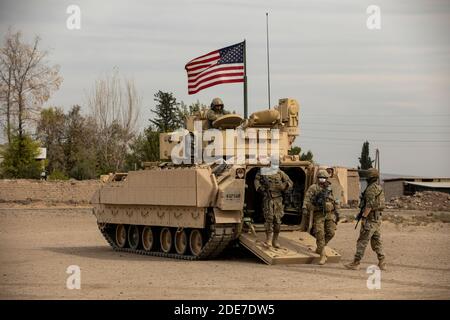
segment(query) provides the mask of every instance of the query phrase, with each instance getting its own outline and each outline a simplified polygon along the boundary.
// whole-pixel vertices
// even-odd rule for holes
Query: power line
[[[377,131],[357,130],[341,130],[337,129],[329,130],[322,130],[321,128],[320,132],[326,132],[330,133],[339,132],[358,133],[362,133],[362,132],[367,133],[371,133],[392,134],[450,134],[450,132],[439,131],[429,132],[408,131]]]
[[[395,117],[407,118],[410,117],[421,117],[419,118],[428,117],[450,117],[450,114],[433,114],[413,115],[409,114],[405,115],[397,114],[347,114],[333,114],[326,113],[322,114],[304,114],[303,116],[304,118],[311,117],[322,117],[320,118],[327,117],[368,117],[366,118],[375,117],[385,117],[383,118],[390,117],[388,118]]]
[[[450,125],[435,125],[437,124],[430,125],[426,125],[412,124],[408,125],[390,124],[365,124],[357,122],[358,123],[340,123],[342,122],[336,123],[335,123],[313,122],[301,122],[301,124],[316,125],[320,125],[333,126],[331,125],[340,126],[355,126],[376,127],[391,127],[389,128],[396,127],[441,127],[450,128]]]
[[[339,140],[348,141],[359,141],[359,142],[363,141],[368,140],[376,142],[390,142],[421,143],[449,143],[450,141],[450,140],[404,140],[384,139],[377,139],[363,138],[359,139],[353,138],[348,138],[328,137],[318,137],[304,136],[300,136],[307,139],[329,140],[336,140],[341,141]]]

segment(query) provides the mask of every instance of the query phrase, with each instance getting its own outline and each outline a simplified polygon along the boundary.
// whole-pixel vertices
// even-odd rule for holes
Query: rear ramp
[[[245,233],[241,234],[239,240],[242,245],[267,264],[271,265],[280,264],[313,264],[318,263],[320,259],[320,255],[315,253],[316,247],[315,238],[307,232],[293,231],[280,231],[279,242],[282,248],[278,249],[271,247],[268,248],[263,245],[265,238],[265,232]],[[325,247],[325,252],[328,258],[326,263],[338,263],[342,256],[337,252],[329,247]]]

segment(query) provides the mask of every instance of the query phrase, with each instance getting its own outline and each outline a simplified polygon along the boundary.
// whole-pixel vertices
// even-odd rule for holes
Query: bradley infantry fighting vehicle
[[[240,243],[268,264],[289,263],[314,263],[320,259],[315,252],[315,240],[308,232],[302,232],[301,219],[301,210],[304,194],[308,186],[312,184],[318,168],[307,161],[300,161],[299,156],[287,154],[295,138],[299,133],[299,104],[293,99],[280,99],[277,108],[256,112],[245,120],[237,114],[224,115],[212,123],[208,122],[205,109],[187,118],[184,132],[160,134],[160,154],[161,162],[148,164],[144,170],[113,174],[106,183],[96,192],[91,200],[99,229],[107,241],[115,250],[157,256],[190,260],[215,258],[230,244]],[[267,142],[278,142],[276,150],[270,150],[270,156],[279,158],[279,167],[289,175],[295,186],[284,196],[285,214],[279,239],[282,249],[263,246],[263,228],[262,195],[254,190],[254,178],[260,167],[270,165],[261,154]],[[329,262],[338,262],[341,255],[329,248],[325,248]],[[228,136],[227,140],[211,151],[212,143]],[[193,149],[196,145],[204,147],[204,154]],[[216,161],[205,159],[207,153],[215,156]],[[212,127],[217,130],[205,130]],[[180,163],[180,157],[186,163]]]

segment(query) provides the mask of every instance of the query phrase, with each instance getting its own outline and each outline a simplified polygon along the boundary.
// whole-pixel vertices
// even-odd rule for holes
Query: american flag
[[[194,94],[206,88],[223,83],[231,83],[244,82],[244,51],[245,41],[237,44],[213,51],[209,53],[196,58],[187,63],[185,67],[188,77],[188,94]]]

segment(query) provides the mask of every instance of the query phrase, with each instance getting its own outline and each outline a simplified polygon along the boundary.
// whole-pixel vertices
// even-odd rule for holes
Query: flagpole
[[[247,119],[248,117],[248,108],[247,89],[247,81],[246,62],[246,41],[244,38],[243,60],[244,62],[244,82],[243,87],[244,105],[244,119]]]
[[[269,36],[268,17],[268,12],[266,12],[266,31],[267,49],[267,67],[268,85],[268,104],[269,110],[271,107],[270,86],[270,70],[269,65],[270,67],[269,60]]]

